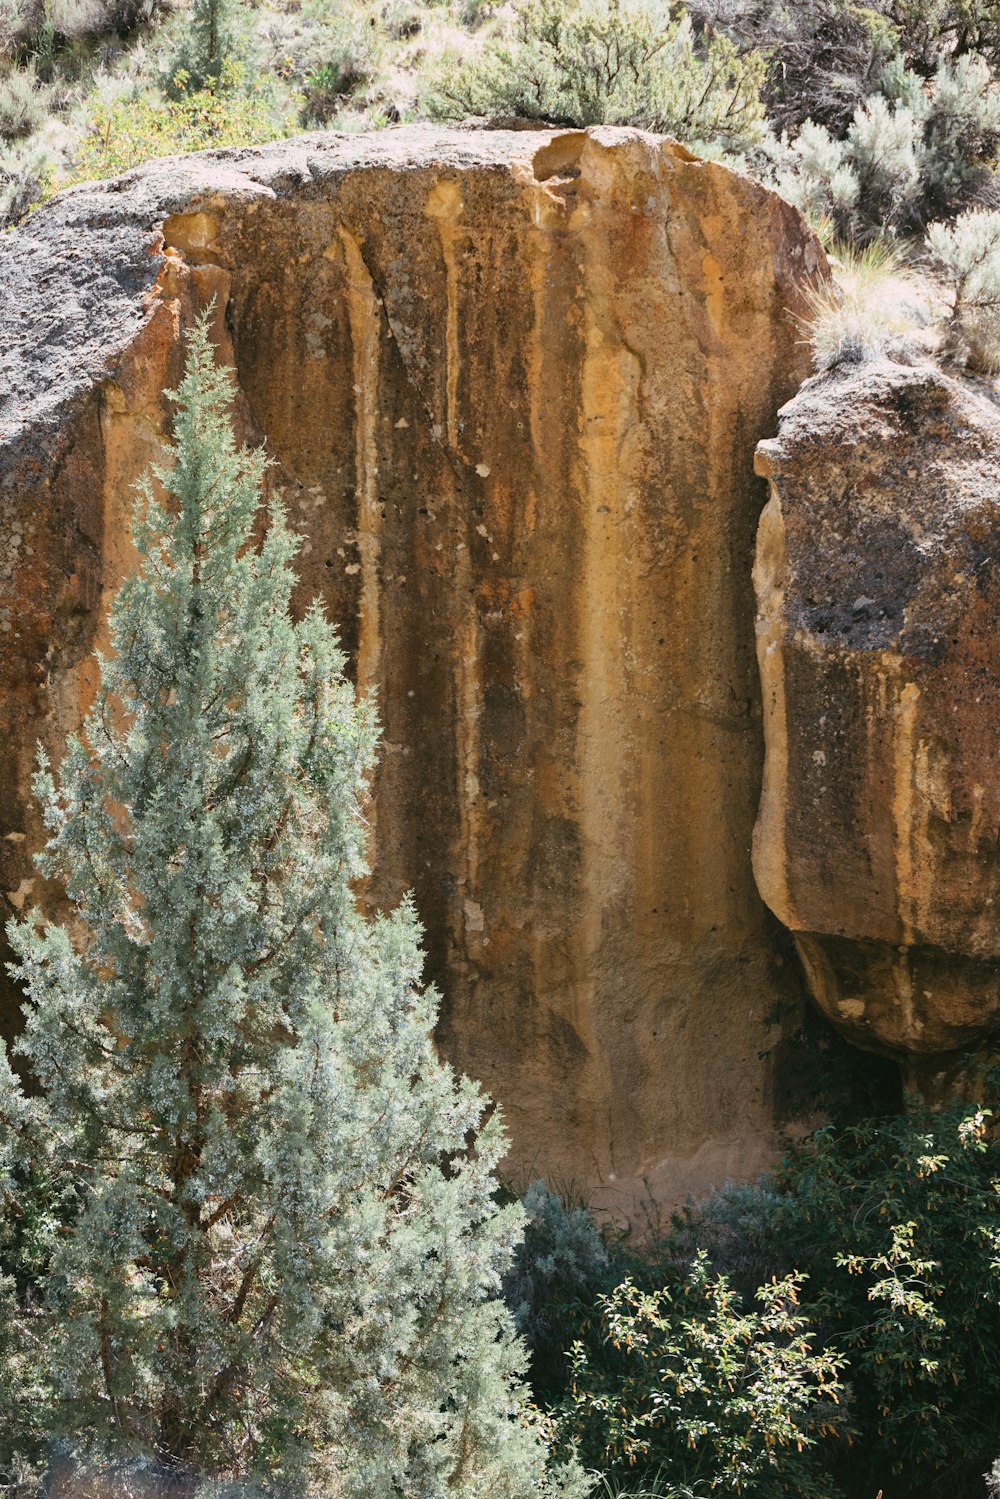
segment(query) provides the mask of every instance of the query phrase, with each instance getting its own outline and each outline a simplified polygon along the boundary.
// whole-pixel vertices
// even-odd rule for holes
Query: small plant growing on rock
[[[858,363],[885,355],[909,332],[919,325],[921,315],[914,284],[898,251],[890,244],[876,239],[858,251],[849,246],[834,247],[834,276],[829,282],[811,287],[806,294],[807,311],[799,320],[805,340],[812,346],[815,368],[822,372],[839,364]]]

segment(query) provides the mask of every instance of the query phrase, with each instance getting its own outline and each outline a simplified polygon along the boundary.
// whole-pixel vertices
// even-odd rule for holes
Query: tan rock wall
[[[4,690],[11,729],[6,778],[9,858],[3,888],[28,897],[26,853],[39,836],[25,796],[32,742],[39,731],[53,744],[80,714],[102,605],[127,565],[127,489],[161,441],[184,323],[215,294],[219,343],[238,369],[238,417],[248,439],[266,441],[301,547],[302,600],[319,593],[340,625],[363,689],[377,691],[385,736],[372,811],[375,903],[391,904],[411,885],[427,929],[429,966],[444,995],[441,1044],[505,1105],[516,1176],[537,1170],[628,1210],[645,1180],[665,1198],[759,1169],[772,1147],[773,1108],[764,1016],[797,991],[753,882],[749,851],[763,752],[748,570],[762,493],[751,473],[752,450],[804,373],[804,354],[787,310],[800,280],[818,272],[818,249],[790,208],[755,184],[654,138],[625,130],[502,135],[400,131],[363,141],[308,140],[218,160],[149,167],[119,188],[82,190],[29,221],[31,256],[77,298],[53,342],[71,352],[63,399],[46,403],[37,388],[67,361],[42,347],[15,364],[15,401],[0,409],[0,491],[35,528],[34,557],[19,556],[11,581],[15,625]],[[113,309],[88,317],[92,287],[70,256],[72,244],[114,263]]]

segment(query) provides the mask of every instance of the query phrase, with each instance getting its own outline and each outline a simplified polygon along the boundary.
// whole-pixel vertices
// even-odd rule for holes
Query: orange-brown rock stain
[[[763,497],[750,472],[752,449],[804,372],[805,356],[785,307],[818,264],[816,245],[791,211],[748,181],[640,132],[568,131],[511,137],[510,159],[477,166],[474,135],[397,168],[356,166],[328,186],[245,197],[215,191],[165,221],[162,278],[130,368],[105,390],[100,443],[89,447],[103,513],[92,548],[105,598],[126,566],[126,487],[156,452],[169,416],[160,392],[177,381],[181,329],[214,292],[218,343],[237,368],[236,416],[243,437],[266,444],[293,527],[301,533],[299,602],[320,596],[338,624],[357,682],[377,695],[383,746],[373,786],[371,905],[389,907],[410,887],[427,930],[428,972],[442,987],[441,1047],[502,1102],[512,1135],[511,1172],[576,1182],[606,1206],[628,1211],[646,1187],[665,1200],[761,1168],[774,1145],[764,1015],[796,992],[790,969],[779,970],[748,854],[763,758],[749,577],[754,527]],[[92,632],[63,671],[59,731],[79,710]]]

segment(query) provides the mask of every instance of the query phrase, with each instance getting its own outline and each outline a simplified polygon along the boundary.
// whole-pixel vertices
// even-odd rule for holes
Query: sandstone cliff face
[[[0,766],[4,890],[14,908],[45,898],[27,857],[40,840],[27,785],[37,737],[56,748],[92,690],[105,601],[128,565],[129,487],[162,444],[185,324],[214,295],[218,343],[238,371],[237,415],[247,440],[266,442],[302,545],[302,600],[319,593],[340,625],[362,688],[378,692],[385,739],[372,810],[375,903],[392,904],[411,886],[428,933],[429,965],[445,996],[441,1044],[503,1103],[513,1138],[511,1168],[578,1182],[610,1205],[627,1207],[645,1178],[666,1199],[761,1167],[771,1147],[772,1080],[763,1019],[798,983],[776,954],[775,928],[754,887],[749,850],[763,759],[749,566],[763,491],[751,474],[753,448],[804,374],[805,356],[786,308],[821,256],[793,210],[759,186],[655,138],[627,131],[484,134],[408,130],[365,139],[318,137],[264,149],[153,165],[114,184],[72,190],[0,243],[3,370],[0,465],[4,741]]]
[[[988,386],[925,367],[906,368],[886,361],[811,382],[783,412],[779,436],[758,449],[758,468],[771,484],[757,539],[758,648],[763,682],[767,759],[753,856],[759,887],[771,908],[795,934],[814,995],[831,1019],[855,1042],[908,1059],[914,1081],[934,1091],[953,1054],[1000,1031],[1000,760],[997,747],[1000,716],[1000,401]]]

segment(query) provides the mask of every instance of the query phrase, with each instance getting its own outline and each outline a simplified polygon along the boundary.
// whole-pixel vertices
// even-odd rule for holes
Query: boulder
[[[749,852],[763,757],[749,565],[764,490],[752,473],[752,451],[805,373],[806,356],[792,318],[802,281],[824,272],[821,250],[794,210],[760,185],[662,139],[628,130],[485,133],[414,128],[361,137],[314,136],[269,147],[153,163],[115,182],[71,189],[0,241],[0,504],[4,542],[0,694],[7,731],[0,757],[2,884],[14,909],[57,898],[39,884],[28,857],[41,838],[28,783],[37,738],[56,751],[93,692],[106,601],[129,566],[130,487],[163,444],[186,326],[214,298],[215,338],[236,371],[235,412],[244,439],[265,443],[301,543],[301,601],[319,595],[338,622],[362,690],[377,693],[384,735],[371,812],[374,873],[365,898],[385,908],[412,887],[427,930],[428,968],[444,994],[440,1045],[502,1102],[512,1135],[511,1175],[546,1174],[615,1208],[649,1188],[664,1199],[760,1169],[772,1151],[774,1075],[764,1018],[797,991],[753,879]]]
[[[933,1092],[960,1054],[1000,1032],[1000,400],[990,385],[922,364],[910,367],[886,361],[849,367],[809,383],[782,412],[778,437],[760,444],[756,465],[771,487],[758,532],[755,573],[766,748],[764,787],[754,839],[754,867],[764,900],[795,936],[814,996],[831,1020],[854,1042],[907,1061],[913,1079]]]

